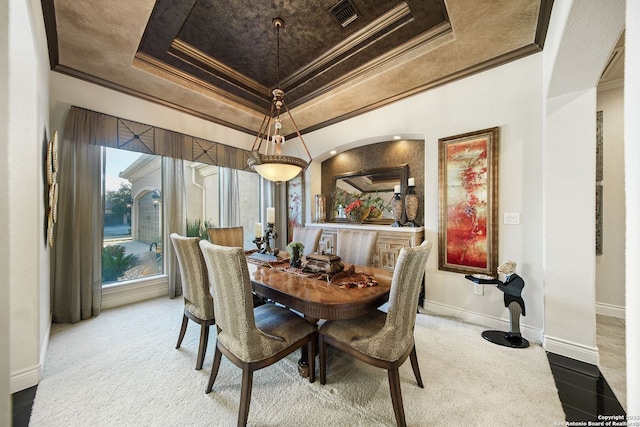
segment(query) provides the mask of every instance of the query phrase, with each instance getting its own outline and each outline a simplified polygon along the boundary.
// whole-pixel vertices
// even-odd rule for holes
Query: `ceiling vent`
[[[345,27],[359,17],[358,12],[355,6],[351,0],[343,0],[338,3],[329,9],[329,13],[335,18],[342,27]]]

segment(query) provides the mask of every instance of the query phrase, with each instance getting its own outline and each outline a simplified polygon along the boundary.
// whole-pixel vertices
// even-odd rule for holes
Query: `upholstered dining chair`
[[[238,225],[237,227],[207,228],[207,232],[210,242],[216,245],[232,247],[238,247],[242,248],[244,245],[244,228]],[[253,298],[255,307],[264,303],[264,300],[258,296],[254,294]]]
[[[418,299],[425,268],[432,246],[431,242],[425,241],[420,246],[401,249],[392,280],[387,314],[377,309],[355,319],[327,321],[319,328],[320,380],[321,384],[326,384],[327,345],[334,347],[364,362],[387,370],[393,409],[398,427],[406,425],[400,385],[399,368],[409,356],[418,387],[424,388],[419,369],[414,338],[414,329]]]
[[[377,232],[373,231],[359,230],[351,230],[337,229],[336,253],[343,261],[347,263],[365,266],[372,266],[374,254],[375,254],[377,238]]]
[[[293,236],[292,241],[301,242],[304,246],[303,255],[307,255],[311,253],[317,252],[320,239],[321,238],[322,230],[321,228],[303,227],[293,227]]]
[[[217,245],[235,247],[244,247],[244,232],[243,227],[238,226],[236,227],[207,228],[207,232],[210,242]]]
[[[238,426],[246,425],[248,417],[252,387],[253,372],[273,364],[304,345],[308,345],[309,382],[315,382],[315,353],[317,334],[316,327],[286,308],[269,303],[253,308],[252,299],[252,288],[246,259],[242,248],[221,246],[202,240],[200,244],[209,274],[210,291],[213,296],[216,313],[217,336],[216,347],[212,369],[206,392],[211,392],[220,367],[222,354],[243,370],[238,420]]]
[[[189,319],[201,325],[199,346],[196,364],[196,371],[202,368],[207,346],[210,326],[215,323],[213,299],[209,291],[208,275],[205,263],[198,242],[201,240],[197,237],[187,237],[181,236],[173,232],[170,237],[174,247],[179,266],[183,292],[184,306],[182,326],[179,335],[176,349],[180,348],[187,329]]]

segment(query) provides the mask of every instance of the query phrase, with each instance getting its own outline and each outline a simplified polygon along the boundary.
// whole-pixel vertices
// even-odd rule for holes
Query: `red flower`
[[[347,206],[345,210],[346,214],[348,214],[352,211],[361,207],[362,203],[363,202],[359,199],[358,199]]]

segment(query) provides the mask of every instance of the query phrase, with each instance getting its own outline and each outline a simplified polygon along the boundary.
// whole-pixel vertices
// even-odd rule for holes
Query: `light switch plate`
[[[520,213],[504,213],[504,224],[506,224],[515,225],[520,224]]]

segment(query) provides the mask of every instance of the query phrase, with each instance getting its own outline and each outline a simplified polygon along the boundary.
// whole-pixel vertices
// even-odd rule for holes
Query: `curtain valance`
[[[99,122],[105,127],[98,132],[103,136],[97,141],[98,145],[143,153],[151,154],[214,165],[228,168],[253,172],[247,163],[250,151],[172,131],[157,127],[73,106],[68,114],[76,114],[76,111],[84,111],[86,116],[95,115],[100,118]]]

